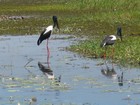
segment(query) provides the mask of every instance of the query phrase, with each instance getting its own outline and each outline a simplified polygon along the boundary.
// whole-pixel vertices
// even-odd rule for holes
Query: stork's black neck
[[[57,16],[53,16],[53,21],[54,25],[53,23],[53,29],[55,26],[59,29],[58,21],[57,20]]]
[[[122,41],[122,29],[123,28],[119,27],[117,29],[117,36],[119,36]]]

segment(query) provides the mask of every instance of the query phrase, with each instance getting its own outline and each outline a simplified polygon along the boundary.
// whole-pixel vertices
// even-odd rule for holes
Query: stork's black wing
[[[104,47],[106,45],[110,45],[114,44],[114,41],[110,40],[113,38],[110,36],[106,36],[103,40],[100,45],[100,47]]]
[[[49,38],[51,34],[52,31],[51,30],[47,32],[46,31],[45,29],[44,31],[41,32],[43,33],[41,33],[39,38],[37,42],[37,45],[41,45],[39,44],[44,40]],[[45,32],[46,32],[46,33],[45,34]]]

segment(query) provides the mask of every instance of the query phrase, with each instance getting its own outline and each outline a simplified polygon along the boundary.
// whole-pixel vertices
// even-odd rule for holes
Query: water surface
[[[22,105],[67,105],[136,105],[140,104],[140,69],[138,68],[124,68],[114,63],[113,67],[111,63],[107,62],[109,68],[107,68],[105,64],[100,66],[100,63],[104,63],[104,60],[100,59],[96,60],[97,59],[90,59],[81,57],[74,53],[65,50],[65,47],[69,46],[77,42],[75,37],[72,37],[68,35],[52,35],[49,41],[49,49],[50,51],[49,64],[46,63],[47,61],[46,41],[43,41],[40,46],[37,46],[36,42],[38,38],[37,34],[30,36],[0,36],[0,59],[1,57],[0,64],[0,105],[16,105],[20,103]],[[57,82],[57,80],[49,80],[45,74],[40,70],[38,66],[38,62],[39,62],[46,67],[50,67],[54,74],[55,78],[59,78],[61,75],[61,82]],[[119,82],[117,81],[119,77]]]

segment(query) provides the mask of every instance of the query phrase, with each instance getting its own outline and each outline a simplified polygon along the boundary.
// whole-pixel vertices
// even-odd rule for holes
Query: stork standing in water
[[[38,40],[37,43],[38,47],[40,45],[42,41],[47,39],[47,44],[46,44],[48,56],[50,55],[49,49],[48,46],[48,41],[52,33],[54,28],[57,27],[59,29],[58,21],[57,20],[57,16],[54,16],[52,17],[53,21],[53,25],[51,25],[46,28],[42,31]]]
[[[100,45],[100,47],[105,47],[110,45],[114,45],[115,41],[117,40],[117,36],[119,37],[120,37],[120,38],[122,42],[122,31],[121,27],[118,27],[117,30],[117,35],[118,36],[114,35],[109,35],[105,37],[102,41]],[[112,49],[112,59],[114,54],[114,49]],[[105,48],[104,59],[106,56],[106,49],[108,48]]]

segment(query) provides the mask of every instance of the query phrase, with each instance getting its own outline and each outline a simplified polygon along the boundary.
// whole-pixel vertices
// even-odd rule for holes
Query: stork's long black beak
[[[117,29],[117,36],[120,37],[120,38],[122,42],[122,29],[123,28],[119,27]]]
[[[53,28],[56,27],[60,30],[59,28],[58,19],[57,21],[57,16],[53,16],[53,21],[54,23]]]

